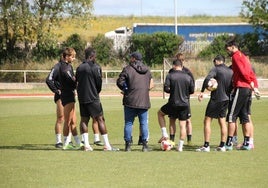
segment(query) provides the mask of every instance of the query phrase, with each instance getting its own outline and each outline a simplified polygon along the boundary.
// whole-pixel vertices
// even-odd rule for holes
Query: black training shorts
[[[103,111],[102,104],[101,105],[100,101],[93,101],[95,102],[87,103],[79,103],[80,111],[80,116],[83,117],[97,117],[103,115]]]

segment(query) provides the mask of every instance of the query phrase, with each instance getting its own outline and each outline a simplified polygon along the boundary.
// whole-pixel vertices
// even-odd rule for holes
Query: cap
[[[137,60],[142,60],[142,55],[138,52],[134,52],[129,56],[133,57]]]

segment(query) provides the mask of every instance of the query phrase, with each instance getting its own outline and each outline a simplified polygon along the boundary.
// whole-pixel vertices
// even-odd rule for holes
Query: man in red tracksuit
[[[257,88],[258,86],[256,81],[256,77],[252,69],[252,67],[247,57],[239,50],[237,45],[234,40],[230,40],[232,41],[227,42],[225,46],[227,50],[230,54],[232,58],[233,80],[233,84],[234,90],[231,97],[230,102],[229,108],[227,116],[228,128],[228,137],[226,143],[226,147],[225,145],[227,151],[233,149],[232,144],[232,139],[234,134],[235,128],[235,123],[237,118],[240,118],[240,123],[243,127],[243,131],[244,139],[243,146],[240,148],[243,150],[252,150],[249,144],[250,132],[252,124],[250,122],[248,115],[249,106],[252,89],[256,94],[260,94]]]

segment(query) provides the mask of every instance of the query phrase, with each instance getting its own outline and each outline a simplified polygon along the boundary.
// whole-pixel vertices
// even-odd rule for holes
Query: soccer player
[[[186,122],[187,140],[187,144],[189,145],[193,144],[191,143],[192,137],[192,128],[191,117],[191,113],[190,104],[189,107],[189,111],[188,116],[189,116]],[[174,142],[175,138],[176,128],[176,118],[174,118],[169,115],[169,126],[170,136],[170,140]],[[160,123],[159,121],[160,129],[161,127],[162,136],[159,140],[158,143],[160,143],[164,140],[168,139],[168,136],[167,131],[165,125],[165,123]],[[183,53],[177,53],[175,57],[175,59],[176,59],[180,60],[184,65],[185,59]],[[192,73],[188,68],[183,65],[182,71],[183,71],[188,74],[188,75],[192,77],[193,81],[194,79],[194,77]],[[173,70],[173,68],[169,70],[169,72]],[[162,113],[158,112],[160,113],[159,115]],[[163,126],[165,127],[162,127]]]
[[[235,130],[235,126],[238,116],[243,127],[242,127],[244,139],[243,144],[241,148],[243,150],[250,150],[252,149],[249,143],[250,133],[252,129],[252,125],[250,122],[248,114],[249,103],[250,103],[251,92],[254,91],[255,95],[259,95],[258,87],[255,82],[256,78],[248,58],[238,49],[238,45],[233,38],[232,40],[228,41],[225,46],[228,53],[231,55],[232,59],[233,81],[234,90],[232,99],[230,102],[229,108],[227,116],[228,126],[228,135],[225,147],[228,151],[233,149],[232,142]]]
[[[63,150],[73,149],[77,149],[68,143],[70,143],[70,141],[68,136],[70,130],[78,147],[78,149],[82,146],[80,140],[77,133],[76,124],[75,103],[75,93],[76,83],[72,65],[70,64],[74,61],[76,53],[74,49],[72,48],[65,48],[62,55],[62,59],[60,62],[60,69],[59,74],[61,89],[60,97],[61,97],[62,104],[64,108],[64,125],[63,129],[64,141]]]
[[[60,60],[59,62],[55,64],[53,68],[51,70],[46,79],[46,83],[49,88],[54,94],[54,101],[56,105],[56,117],[55,130],[56,142],[55,147],[57,148],[61,148],[63,147],[62,138],[61,139],[62,133],[62,125],[64,121],[64,115],[62,103],[60,97],[61,92],[61,88],[59,80],[59,74],[60,64]],[[71,140],[70,138],[69,140]]]
[[[168,103],[161,107],[161,108],[158,113],[158,119],[160,126],[161,127],[165,127],[165,121],[164,117],[167,113],[171,117],[175,119],[179,118],[180,134],[180,139],[178,143],[178,151],[182,153],[183,149],[184,140],[186,136],[186,122],[189,117],[188,112],[189,114],[189,106],[190,94],[194,93],[195,86],[194,81],[191,76],[190,76],[182,70],[183,66],[182,61],[178,60],[174,60],[173,63],[173,70],[169,72],[167,76],[166,77],[164,85],[164,90],[165,92],[170,94],[169,98]]]
[[[82,136],[84,140],[84,151],[91,151],[93,150],[88,141],[88,123],[91,116],[96,121],[97,121],[99,129],[104,141],[104,151],[118,151],[119,149],[111,146],[109,140],[103,112],[102,103],[101,105],[99,94],[102,88],[102,71],[100,66],[96,62],[96,53],[94,49],[89,46],[85,51],[85,61],[77,67],[76,71],[77,91],[79,103],[81,120],[80,123],[80,129]]]
[[[210,150],[211,123],[213,118],[217,119],[220,126],[221,134],[221,138],[219,146],[216,149],[216,151],[222,151],[222,152],[226,151],[224,145],[226,141],[227,135],[227,128],[225,120],[229,102],[229,97],[232,90],[232,78],[233,72],[229,67],[225,65],[225,57],[221,55],[217,55],[213,60],[214,66],[210,71],[204,80],[202,87],[201,92],[198,96],[198,100],[201,101],[203,100],[203,94],[208,85],[209,79],[213,78],[217,80],[218,85],[217,89],[211,92],[210,99],[207,106],[205,114],[204,123],[204,145],[195,151],[202,152],[209,152]]]

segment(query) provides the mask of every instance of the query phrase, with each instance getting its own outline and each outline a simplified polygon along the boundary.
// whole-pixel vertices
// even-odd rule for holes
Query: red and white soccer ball
[[[161,148],[163,151],[167,151],[171,150],[174,146],[175,145],[173,141],[169,140],[163,140],[161,143]]]
[[[211,78],[208,83],[208,85],[206,89],[210,91],[213,91],[217,89],[218,85],[218,83],[216,79],[212,78]]]

